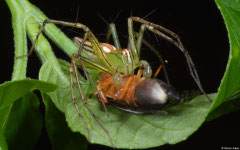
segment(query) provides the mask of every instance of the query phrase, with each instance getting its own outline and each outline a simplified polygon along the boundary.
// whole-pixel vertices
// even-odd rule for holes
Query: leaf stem
[[[78,47],[73,43],[71,39],[70,39],[58,28],[54,24],[50,23],[46,25],[44,29],[44,32],[48,37],[50,39],[64,52],[65,52],[70,58],[73,53],[77,53],[78,51]],[[26,0],[18,0],[23,7],[24,7],[26,12],[30,14],[36,21],[40,26],[44,20],[48,19],[44,13],[35,6],[30,3]]]
[[[25,24],[24,21],[25,15],[22,10],[22,8],[18,5],[17,1],[13,0],[6,0],[6,2],[10,9],[12,16],[12,23],[14,35],[15,49],[15,56],[14,58],[17,56],[22,56],[26,54],[27,52],[27,44]],[[14,59],[14,67],[13,66],[12,80],[20,80],[26,78],[27,59],[27,57],[23,57],[25,58],[18,59]]]

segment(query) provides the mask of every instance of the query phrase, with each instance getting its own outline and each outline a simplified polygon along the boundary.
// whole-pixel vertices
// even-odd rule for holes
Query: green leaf
[[[88,143],[85,137],[78,133],[73,133],[68,126],[63,113],[59,111],[53,103],[51,99],[46,94],[42,93],[43,100],[46,107],[45,119],[47,131],[52,145],[53,150],[76,150],[80,149],[82,150],[87,149],[87,145]]]
[[[238,77],[238,70],[240,69],[239,54],[239,41],[240,37],[239,24],[240,20],[239,13],[239,4],[237,1],[221,0],[215,0],[222,13],[228,29],[231,49],[228,65],[216,98],[212,105],[207,101],[205,97],[201,96],[188,103],[180,105],[167,109],[168,114],[142,115],[136,115],[123,112],[118,110],[112,106],[108,106],[108,108],[110,115],[106,116],[102,106],[95,97],[92,101],[88,101],[88,104],[91,109],[99,118],[104,126],[109,132],[114,143],[117,148],[142,148],[158,146],[168,143],[173,144],[185,140],[198,129],[205,120],[210,111],[212,111],[209,118],[218,116],[236,109],[237,108],[229,107],[226,112],[222,111],[225,107],[220,105],[227,99],[240,89],[240,80]],[[69,126],[73,131],[83,133],[87,138],[87,133],[86,129],[78,115],[74,105],[71,99],[71,93],[69,75],[67,71],[62,71],[59,65],[53,55],[48,55],[52,48],[41,48],[39,51],[40,54],[45,54],[40,58],[45,62],[40,71],[39,78],[42,80],[57,84],[59,88],[56,91],[47,93],[50,97],[58,109],[64,113]],[[100,126],[96,122],[86,109],[81,102],[76,86],[74,92],[75,92],[79,106],[91,133],[91,142],[112,146],[106,134]],[[30,18],[27,27],[28,34],[32,37],[36,33],[38,32],[37,25],[29,22],[41,22],[47,17],[38,9],[25,0],[18,0],[19,4],[24,8],[25,13],[31,13],[32,18]],[[56,30],[54,25],[47,25],[45,31],[48,36],[69,55],[76,51],[77,48],[68,40],[66,40],[69,45],[68,47],[64,42],[62,33]],[[87,99],[90,93],[94,91],[87,80],[81,79],[81,83],[86,99]],[[65,62],[60,60],[60,65],[67,70],[70,65]],[[98,74],[91,72],[95,81],[96,81]],[[3,108],[6,113],[9,109]],[[216,95],[212,95],[212,99],[214,99]],[[8,1],[15,2],[12,0],[6,0]],[[42,42],[46,45],[45,41]]]
[[[1,128],[0,129],[0,150],[7,150],[8,149],[6,141]]]
[[[227,101],[222,103],[222,104],[209,114],[206,120],[209,121],[219,117],[223,115],[225,115],[238,110],[240,109],[240,98],[237,99],[232,101]]]
[[[12,23],[14,34],[14,40],[15,52],[13,71],[12,76],[12,80],[16,80],[25,79],[26,77],[27,59],[27,57],[24,57],[20,59],[16,59],[15,57],[20,56],[26,55],[27,53],[27,42],[25,26],[25,21],[26,16],[24,12],[22,7],[14,0],[6,0],[7,3],[10,9],[12,16]]]
[[[65,90],[70,88],[70,77],[67,75],[69,74],[68,71],[67,71],[70,65],[67,62],[63,61],[59,61],[62,66],[63,70],[62,68],[63,72],[61,74],[55,70],[55,68],[51,63],[47,62],[43,64],[40,70],[39,77],[40,80],[48,82],[55,84],[58,84],[58,88],[56,91],[48,93],[58,109],[63,112],[65,112],[65,108],[64,106],[71,102],[71,99],[67,99],[65,96]]]
[[[229,40],[230,44],[230,53],[226,71],[223,78],[221,82],[221,84],[218,90],[218,94],[216,100],[216,101],[211,108],[211,112],[212,111],[220,105],[223,101],[228,99],[229,98],[235,93],[240,90],[240,80],[239,76],[240,64],[239,58],[240,60],[240,7],[240,2],[233,0],[216,0],[216,3],[224,19],[226,27],[227,27]]]
[[[15,102],[18,100],[19,100],[25,95],[30,92],[31,92],[36,89],[38,89],[47,92],[56,89],[56,85],[55,85],[41,81],[32,79],[25,79],[23,80],[6,82],[0,85],[0,115],[1,113],[0,122],[0,128],[4,131],[8,129],[8,122],[11,116],[12,111],[13,113],[20,110],[20,112],[16,114],[20,114],[19,115],[25,112],[24,108],[28,108],[27,102],[22,101],[16,104],[12,104]],[[12,124],[16,124],[18,123],[17,121],[22,121],[16,119],[16,121],[16,122]],[[22,110],[18,105],[23,107]],[[18,118],[19,119],[21,119],[20,115]]]
[[[176,106],[167,110],[168,114],[166,115],[162,114],[140,115],[135,115],[121,111],[111,106],[108,106],[109,116],[106,116],[104,109],[97,99],[88,100],[88,105],[101,121],[104,126],[109,132],[116,148],[141,148],[152,147],[162,145],[167,143],[174,144],[183,140],[184,140],[199,128],[204,121],[208,113],[211,103],[203,96],[201,96],[188,103]],[[58,109],[65,113],[68,124],[73,131],[83,133],[87,138],[87,132],[85,127],[78,115],[75,107],[71,99],[71,92],[70,83],[66,84],[60,80],[58,75],[51,66],[50,64],[46,63],[41,68],[39,76],[41,80],[58,84],[59,88],[55,91],[48,93]],[[91,142],[111,146],[109,139],[106,134],[93,118],[82,104],[76,86],[75,91],[81,112],[84,116],[89,128],[91,136]],[[82,79],[82,86],[86,99],[90,93],[94,91],[90,84]],[[63,68],[68,68],[70,65],[63,61],[59,61]],[[69,78],[69,74],[66,70],[66,78]],[[212,94],[212,98],[216,97]]]
[[[181,141],[185,140],[199,128],[204,121],[208,113],[208,109],[210,108],[211,104],[204,96],[201,96],[191,101],[191,102],[173,107],[165,111],[169,114],[156,114],[136,115],[128,113],[123,112],[109,105],[108,108],[110,115],[107,117],[100,103],[96,99],[90,102],[89,103],[90,107],[94,112],[101,120],[104,126],[109,132],[112,138],[114,143],[117,148],[139,148],[154,147],[166,144],[166,143],[173,144],[177,143]],[[90,128],[91,133],[92,137],[91,142],[103,144],[111,146],[109,140],[106,135],[96,122],[82,106],[79,107],[83,109],[82,111]],[[80,131],[86,135],[86,130],[80,126],[81,122],[76,113],[76,111],[72,105],[70,105],[66,114],[69,119],[69,124],[73,131]],[[214,95],[211,97],[214,98]]]
[[[43,120],[39,110],[39,103],[38,99],[35,95],[30,92],[21,98],[19,99],[21,100],[16,101],[12,107],[11,112],[8,117],[7,124],[6,122],[4,134],[6,138],[6,140],[8,144],[9,149],[18,149],[29,150],[33,149],[41,133],[42,128],[43,124]]]
[[[225,100],[222,104],[209,114],[206,120],[212,120],[226,114],[228,114],[232,112],[236,111],[240,109],[240,91],[238,91],[227,100]]]
[[[38,89],[44,92],[47,92],[52,91],[56,89],[56,85],[34,79],[26,79],[22,80],[14,81],[9,81],[4,83],[0,85],[0,109],[1,109],[12,104],[12,103],[20,98],[29,92]]]

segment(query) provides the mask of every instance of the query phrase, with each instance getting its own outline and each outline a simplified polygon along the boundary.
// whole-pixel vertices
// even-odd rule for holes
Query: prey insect
[[[108,136],[112,145],[114,145],[108,131],[89,107],[86,99],[83,93],[79,78],[78,67],[82,68],[86,76],[95,88],[97,97],[102,104],[107,114],[108,113],[106,104],[110,104],[124,111],[139,114],[157,112],[163,108],[178,104],[183,102],[180,95],[178,93],[170,84],[167,75],[166,76],[167,83],[155,78],[163,67],[163,69],[166,75],[165,64],[162,58],[160,56],[161,64],[152,78],[152,70],[148,62],[140,59],[141,46],[144,41],[143,36],[144,30],[148,30],[170,42],[178,48],[185,56],[190,73],[201,92],[210,100],[209,98],[203,89],[195,66],[188,52],[184,47],[178,36],[171,31],[163,27],[145,20],[138,17],[130,17],[128,20],[129,47],[125,49],[122,49],[120,44],[114,24],[110,24],[110,29],[107,38],[108,40],[112,35],[114,43],[114,46],[107,43],[100,43],[98,40],[89,28],[83,24],[79,23],[73,23],[48,19],[44,21],[35,40],[33,41],[33,45],[29,53],[30,55],[33,50],[34,46],[39,36],[44,29],[44,26],[48,23],[57,24],[82,29],[85,33],[83,38],[75,38],[75,43],[79,46],[79,50],[77,54],[72,54],[71,61],[71,65],[69,69],[71,82],[72,100],[77,112],[85,127],[88,133],[88,138],[90,141],[90,132],[87,124],[79,108],[74,91],[74,76],[75,76],[82,103]],[[88,69],[93,69],[99,71],[100,79],[95,83],[88,71]],[[141,24],[140,31],[136,33],[133,27],[133,22],[137,22]]]

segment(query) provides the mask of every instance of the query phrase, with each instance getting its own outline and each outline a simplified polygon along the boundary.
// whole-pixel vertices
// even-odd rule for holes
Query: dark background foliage
[[[48,17],[53,19],[74,22],[78,21],[86,25],[96,34],[100,41],[104,41],[104,36],[107,31],[107,24],[100,18],[102,17],[108,22],[114,21],[121,39],[122,47],[126,47],[127,39],[127,19],[130,15],[135,16],[144,17],[154,10],[158,9],[153,13],[145,19],[164,26],[178,34],[181,38],[185,46],[189,51],[197,67],[204,89],[209,93],[216,92],[225,70],[229,53],[229,44],[225,27],[221,15],[214,2],[206,0],[188,2],[184,1],[179,2],[173,1],[164,2],[142,1],[85,1],[74,0],[62,1],[53,0],[49,1],[43,1],[31,0],[31,2],[41,9]],[[165,145],[160,149],[221,149],[221,147],[230,146],[228,147],[239,146],[239,137],[237,138],[240,132],[239,125],[237,121],[240,112],[239,111],[226,115],[212,121],[204,123],[197,132],[185,141],[174,145]],[[152,44],[156,46],[169,62],[167,66],[169,73],[171,83],[179,90],[191,89],[196,87],[187,70],[184,58],[178,50],[160,38],[155,38],[155,36],[148,32],[152,38],[148,38],[148,34],[146,34],[147,39],[152,42]],[[0,3],[1,19],[0,27],[1,35],[1,83],[11,79],[14,52],[13,35],[11,25],[11,15],[5,3]],[[28,74],[29,77],[37,78],[39,69],[41,65],[34,53],[29,59]],[[159,63],[152,53],[143,48],[142,56],[150,62],[154,69]],[[46,149],[46,146],[50,144],[48,140],[47,134],[44,130],[40,140],[37,145],[37,149]],[[81,36],[82,32],[71,28],[61,27],[69,37]],[[55,46],[54,49],[58,57],[69,60]],[[89,145],[89,149],[93,149],[97,148],[106,149],[106,147],[95,145]],[[119,12],[121,14],[113,21]]]

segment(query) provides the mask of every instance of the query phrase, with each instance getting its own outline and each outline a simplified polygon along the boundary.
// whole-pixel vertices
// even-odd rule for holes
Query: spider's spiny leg
[[[109,43],[111,34],[113,39],[114,45],[116,48],[117,49],[121,49],[121,44],[120,46],[119,38],[117,32],[116,27],[114,23],[110,23],[109,25],[109,29],[106,37],[106,43]]]
[[[80,81],[78,76],[79,76],[77,69],[77,65],[75,60],[77,57],[80,63],[82,68],[86,74],[88,78],[93,84],[94,85],[95,85],[90,75],[87,71],[83,63],[80,55],[72,55],[72,59],[73,65],[75,72],[75,74],[77,82],[79,92],[83,103],[91,115],[97,122],[107,135],[110,140],[112,147],[114,147],[114,145],[112,141],[112,137],[111,139],[109,132],[108,131],[103,125],[98,118],[94,113],[89,107],[86,101],[82,91],[81,88]],[[99,93],[100,93],[100,91],[96,91]],[[104,102],[102,99],[101,102],[102,100],[104,104]],[[105,104],[104,105],[105,107]]]
[[[43,32],[44,28],[48,22],[48,19],[44,20],[37,34],[36,38],[35,38],[29,51],[28,54],[21,56],[17,56],[16,59],[17,59],[30,56],[32,53],[36,44],[38,39],[42,32]]]
[[[82,121],[87,131],[88,135],[88,139],[90,142],[90,131],[88,127],[87,123],[86,123],[84,118],[80,111],[76,98],[75,94],[74,93],[74,86],[73,75],[74,77],[73,72],[75,72],[73,68],[74,68],[73,64],[72,63],[69,69],[70,77],[71,86],[71,90],[72,100],[75,107],[77,111],[78,115]]]
[[[145,20],[138,17],[131,17],[130,16],[129,21],[135,21],[146,25],[145,27],[149,30],[158,35],[162,37],[172,43],[183,52],[185,57],[187,61],[188,66],[190,70],[190,73],[196,83],[198,87],[204,95],[208,98],[210,102],[212,101],[210,98],[203,89],[195,66],[189,54],[189,53],[184,47],[178,35],[171,31],[161,26],[150,22]],[[168,34],[170,35],[170,36],[167,35],[163,33],[164,32]],[[160,31],[164,31],[162,32]],[[171,35],[172,37],[170,37]]]
[[[85,67],[85,66],[82,61],[81,57],[81,53],[85,42],[87,40],[88,36],[88,34],[90,33],[86,32],[82,41],[79,48],[78,55],[79,56],[77,56],[81,66],[84,71],[84,72],[95,89],[96,89],[99,96],[101,100],[101,102],[107,115],[108,115],[108,112],[106,106],[104,102],[104,99],[102,95],[102,92],[98,90],[96,85],[93,81],[92,78]]]

